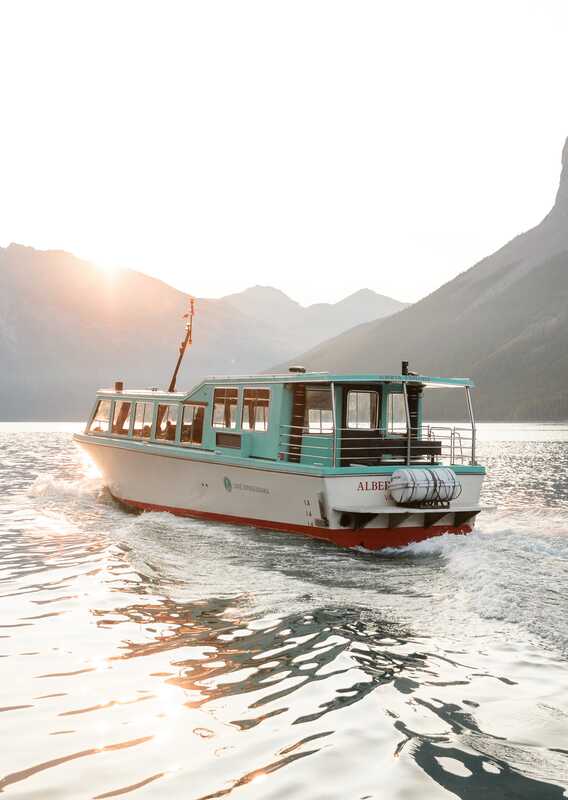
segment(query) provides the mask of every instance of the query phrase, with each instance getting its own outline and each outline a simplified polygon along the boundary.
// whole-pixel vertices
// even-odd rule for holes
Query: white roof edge
[[[97,390],[97,394],[109,394],[115,396],[147,396],[151,397],[160,396],[167,396],[184,397],[188,394],[184,391],[169,392],[164,389],[124,389],[120,391],[110,388],[102,388]]]

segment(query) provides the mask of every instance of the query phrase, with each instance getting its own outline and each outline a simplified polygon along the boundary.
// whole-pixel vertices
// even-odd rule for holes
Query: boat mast
[[[185,332],[184,338],[180,344],[178,358],[168,389],[169,392],[175,392],[177,377],[186,349],[192,344],[192,325],[195,312],[195,298],[190,295],[188,311],[183,318],[186,319]]]

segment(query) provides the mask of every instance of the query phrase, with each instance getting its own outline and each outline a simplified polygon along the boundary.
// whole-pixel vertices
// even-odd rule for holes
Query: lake
[[[116,506],[71,438],[77,424],[0,423],[0,788],[9,798],[135,798],[364,800],[558,798],[568,796],[568,424],[480,424],[478,459],[489,468],[482,501],[491,509],[481,514],[475,533],[462,537],[442,536],[401,550],[376,553],[354,552],[296,535],[192,521],[160,513],[133,515]]]

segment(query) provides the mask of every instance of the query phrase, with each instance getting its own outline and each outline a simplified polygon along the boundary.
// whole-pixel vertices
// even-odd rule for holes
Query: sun
[[[102,261],[92,261],[93,265],[98,269],[104,282],[110,287],[114,285],[118,278],[121,269],[113,263]]]

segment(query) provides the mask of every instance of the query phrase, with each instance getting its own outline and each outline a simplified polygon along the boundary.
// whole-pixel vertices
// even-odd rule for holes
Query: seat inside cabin
[[[405,399],[400,385],[366,384],[337,384],[335,415],[339,429],[337,439],[337,466],[374,466],[387,463],[405,463],[408,456],[408,441]],[[288,460],[298,462],[310,456],[324,458],[324,439],[333,433],[334,410],[330,386],[295,384],[292,408],[292,430],[288,450]],[[442,442],[421,436],[421,410],[423,386],[409,384],[407,389],[408,407],[411,433],[410,442],[410,462],[436,463],[442,452]]]
[[[343,398],[341,420],[341,435],[340,466],[348,466],[353,464],[371,466],[391,462],[405,462],[408,455],[408,434],[404,394],[399,387],[376,385],[357,385],[343,386]],[[442,442],[421,438],[421,409],[423,386],[410,384],[407,389],[408,411],[410,422],[410,461],[434,460],[442,454]]]

